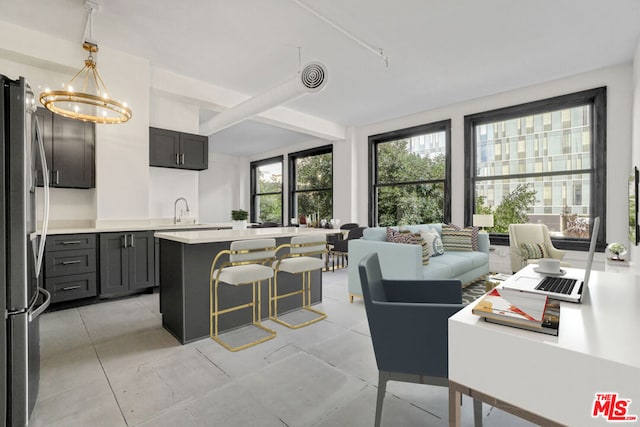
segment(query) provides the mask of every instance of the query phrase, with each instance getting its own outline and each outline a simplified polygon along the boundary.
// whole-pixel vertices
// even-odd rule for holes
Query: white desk
[[[617,423],[623,425],[640,425],[640,302],[640,278],[631,274],[614,274],[592,270],[588,293],[584,294],[582,304],[562,303],[559,333],[557,337],[486,322],[471,312],[473,303],[449,319],[450,426],[458,426],[460,422],[458,401],[462,392],[541,425],[568,425],[572,426],[607,425],[607,421],[601,416],[593,418],[592,413],[596,393],[618,393],[619,398],[631,399],[627,414],[639,416],[636,423]],[[531,266],[527,266],[526,274],[534,274]]]

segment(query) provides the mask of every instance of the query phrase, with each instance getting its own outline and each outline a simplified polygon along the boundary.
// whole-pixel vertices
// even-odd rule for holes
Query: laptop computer
[[[525,272],[516,274],[504,283],[504,288],[542,294],[558,300],[571,302],[580,303],[583,295],[587,288],[592,267],[600,221],[598,216],[594,220],[586,266],[583,275],[581,269],[570,269],[563,274],[553,275],[545,275],[537,273],[529,269]]]

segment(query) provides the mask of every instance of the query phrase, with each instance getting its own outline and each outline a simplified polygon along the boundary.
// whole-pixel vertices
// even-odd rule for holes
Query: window
[[[283,156],[272,158],[250,163],[251,179],[251,216],[250,218],[251,222],[274,222],[279,224],[283,224],[283,197],[282,182]]]
[[[470,223],[472,213],[493,213],[495,227],[490,230],[492,243],[508,245],[508,224],[513,223],[543,223],[547,225],[556,246],[566,249],[587,250],[589,241],[589,226],[596,215],[605,223],[606,179],[606,87],[581,92],[468,116],[465,117],[465,206],[466,222]],[[598,249],[605,246],[605,227],[601,227],[598,236]]]
[[[333,216],[333,145],[329,145],[295,153],[289,155],[289,181],[290,185],[289,212],[291,218],[297,218],[301,215],[305,215],[308,221],[319,222],[323,220],[329,221]]]
[[[384,226],[438,222],[450,222],[450,146],[451,124],[450,120],[438,122],[381,134],[369,137],[370,179],[369,209],[370,215],[369,221],[371,225]]]

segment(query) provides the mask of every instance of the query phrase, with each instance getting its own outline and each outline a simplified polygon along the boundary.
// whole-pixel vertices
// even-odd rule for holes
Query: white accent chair
[[[325,319],[328,315],[311,307],[311,271],[320,270],[326,265],[322,257],[326,252],[326,235],[292,236],[290,243],[281,245],[277,248],[276,253],[285,248],[289,248],[289,252],[281,256],[273,264],[275,278],[269,306],[270,319],[276,322],[293,329],[300,328]],[[278,300],[290,297],[301,294],[302,298],[301,310],[305,310],[315,314],[314,318],[299,323],[293,324],[278,317]],[[302,289],[280,295],[278,291],[278,275],[282,272],[297,274],[302,274]]]
[[[261,324],[261,289],[260,282],[268,280],[269,291],[271,287],[271,280],[274,275],[272,264],[275,260],[276,242],[274,238],[237,241],[231,243],[229,250],[220,251],[211,264],[210,281],[210,337],[230,351],[238,351],[258,344],[276,337],[276,332],[266,327]],[[251,307],[252,311],[252,322],[250,327],[255,327],[267,333],[261,337],[245,344],[235,346],[230,344],[220,336],[218,328],[219,324],[219,317],[224,314]],[[220,310],[219,305],[218,290],[220,282],[235,286],[247,284],[252,284],[252,301],[248,303],[230,307]],[[229,261],[218,264],[223,255],[228,255]]]
[[[517,272],[528,264],[537,264],[540,258],[527,258],[523,253],[521,247],[522,243],[539,244],[543,244],[549,258],[562,260],[566,252],[558,249],[553,246],[547,226],[544,224],[509,224],[509,231],[511,267],[513,272]],[[571,266],[565,262],[561,262],[561,266]]]

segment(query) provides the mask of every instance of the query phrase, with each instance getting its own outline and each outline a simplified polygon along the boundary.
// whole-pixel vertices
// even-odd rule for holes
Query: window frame
[[[439,121],[415,126],[374,135],[368,136],[368,145],[369,173],[368,180],[369,196],[368,194],[369,227],[378,226],[378,203],[377,196],[380,185],[377,181],[378,152],[377,148],[378,144],[384,143],[425,134],[440,132],[445,131],[445,167],[444,190],[443,222],[447,223],[451,221],[451,126],[451,118]],[[425,180],[397,183],[406,185],[417,184],[428,184],[442,181],[441,180]],[[391,186],[388,182],[381,186]]]
[[[287,154],[288,155],[288,218],[297,217],[297,212],[294,216],[294,202],[296,193],[303,193],[315,191],[331,191],[332,209],[332,216],[333,218],[334,198],[333,188],[334,176],[334,161],[333,144],[326,145]],[[332,182],[331,187],[323,188],[317,188],[301,190],[296,190],[296,160],[301,158],[310,157],[324,154],[331,154],[331,168]]]
[[[606,224],[606,160],[607,156],[606,145],[606,116],[607,112],[606,103],[607,87],[600,87],[592,89],[553,97],[469,115],[464,117],[465,171],[465,184],[464,219],[466,225],[471,225],[475,206],[475,191],[477,163],[477,149],[475,141],[475,127],[483,124],[512,119],[528,115],[549,112],[588,104],[592,105],[591,118],[592,129],[590,146],[591,167],[589,168],[591,176],[589,214],[591,219],[599,216],[602,224]],[[585,239],[566,237],[552,237],[552,241],[557,248],[569,250],[588,251],[590,240]],[[510,178],[542,176],[557,175],[571,175],[571,171],[510,174]],[[509,245],[509,234],[490,233],[491,243],[497,245]],[[606,246],[606,226],[601,226],[598,233],[596,247],[597,251],[603,251]]]
[[[255,223],[257,222],[256,209],[256,197],[266,195],[280,194],[281,212],[280,224],[284,224],[284,183],[281,183],[280,192],[258,193],[257,172],[258,168],[261,166],[277,163],[281,163],[281,168],[284,169],[284,156],[278,156],[250,162],[250,222]],[[283,179],[284,177],[284,170],[283,171]]]

